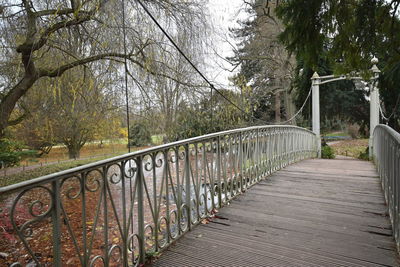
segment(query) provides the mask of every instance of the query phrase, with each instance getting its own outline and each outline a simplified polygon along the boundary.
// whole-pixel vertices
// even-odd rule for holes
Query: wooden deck
[[[398,259],[381,188],[376,171],[371,163],[357,160],[327,160],[316,159],[303,161],[290,166],[278,172],[256,185],[232,202],[229,206],[222,208],[218,214],[210,223],[197,226],[163,253],[153,266],[357,266],[398,266]]]

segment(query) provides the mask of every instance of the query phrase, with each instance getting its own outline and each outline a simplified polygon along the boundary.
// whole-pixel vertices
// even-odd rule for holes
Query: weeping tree
[[[90,64],[104,64],[104,61],[118,63],[122,63],[125,59],[136,68],[156,76],[170,77],[164,73],[157,73],[157,70],[152,68],[152,58],[147,56],[145,48],[156,45],[159,49],[165,48],[150,31],[143,31],[139,29],[146,28],[146,16],[135,1],[125,1],[127,17],[124,28],[121,20],[122,16],[121,1],[112,0],[108,1],[99,0],[87,1],[73,0],[69,1],[57,0],[0,0],[0,26],[2,34],[0,41],[1,48],[0,61],[0,137],[5,135],[5,131],[8,126],[17,124],[25,118],[26,114],[21,106],[17,107],[20,99],[30,91],[34,85],[44,78],[56,79],[64,75],[69,70]],[[185,22],[190,21],[191,16],[200,11],[202,6],[196,1],[168,1],[158,0],[145,3],[153,10],[157,10],[166,20],[179,22],[180,27],[185,27]],[[79,42],[79,49],[71,49],[69,39]],[[126,51],[123,47],[123,27],[126,31]],[[48,59],[55,55],[59,60],[50,64]],[[78,35],[80,38],[71,38]]]
[[[109,129],[115,132],[119,130],[114,126],[118,124],[118,108],[113,100],[108,95],[105,88],[100,79],[96,79],[91,72],[83,67],[78,67],[73,69],[66,71],[63,76],[56,80],[48,79],[42,79],[25,95],[21,101],[28,110],[34,110],[31,114],[18,125],[16,136],[21,140],[33,141],[38,143],[42,142],[61,143],[65,145],[68,150],[69,158],[79,158],[81,148],[89,141],[104,134],[104,129]]]
[[[185,58],[172,46],[168,46],[163,50],[155,50],[149,47],[146,50],[152,49],[150,55],[161,60],[162,64],[157,63],[154,59],[152,69],[157,69],[157,72],[165,74],[164,76],[155,76],[143,73],[147,78],[145,83],[138,81],[138,86],[140,89],[140,100],[152,99],[149,104],[150,109],[154,110],[158,118],[161,119],[161,123],[157,123],[162,133],[166,133],[166,139],[173,132],[180,122],[178,118],[182,111],[180,107],[184,104],[195,104],[202,95],[210,90],[204,84],[202,79],[189,64]],[[194,19],[191,28],[193,30],[183,29],[176,29],[176,32],[172,31],[175,41],[184,52],[196,66],[204,66],[204,57],[202,57],[205,47],[201,41],[208,37],[199,33],[192,36],[197,30],[198,24]],[[160,40],[168,44],[168,41],[165,36],[161,36]],[[168,64],[168,68],[162,67]],[[204,25],[204,30],[208,25]],[[167,78],[166,75],[173,78]]]

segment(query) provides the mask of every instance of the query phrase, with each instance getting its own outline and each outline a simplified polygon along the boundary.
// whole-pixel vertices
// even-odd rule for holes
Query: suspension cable
[[[126,110],[127,130],[128,146],[128,150],[129,154],[131,152],[130,143],[130,123],[129,106],[128,85],[128,71],[127,57],[124,57],[124,63],[125,71],[124,75],[125,83],[125,92]],[[127,53],[126,34],[125,13],[125,0],[122,0],[122,13],[123,43],[124,54],[126,55]]]
[[[193,68],[202,78],[210,87],[213,90],[217,93],[232,105],[239,110],[244,113],[248,115],[245,111],[233,102],[217,89],[215,87],[205,76],[195,65],[186,55],[182,50],[175,42],[172,38],[160,24],[157,20],[151,13],[148,9],[142,2],[141,0],[136,0],[152,20],[167,38],[171,43],[177,50]]]
[[[274,122],[268,122],[255,117],[251,114],[249,114],[233,102],[222,93],[216,88],[215,88],[214,84],[209,81],[205,76],[195,65],[175,42],[172,38],[160,24],[157,20],[152,14],[147,7],[143,4],[141,0],[136,0],[139,4],[151,19],[167,38],[171,43],[177,50],[193,68],[210,87],[212,91],[213,90],[221,96],[233,106],[247,116],[249,115],[254,119],[267,124],[274,124]],[[290,119],[283,122],[277,123],[279,124],[283,124],[293,120],[296,116],[298,116],[304,107],[311,93],[311,88],[310,90],[307,97],[300,110],[291,118]]]
[[[379,109],[382,117],[386,120],[386,124],[388,124],[389,120],[394,116],[400,103],[400,93],[397,99],[394,107],[393,110],[390,115],[386,117],[384,114],[382,107],[382,103],[380,101],[379,105]]]
[[[293,120],[294,119],[301,113],[305,106],[310,96],[312,91],[312,87],[310,87],[310,89],[306,98],[300,109],[289,119],[285,121],[281,122],[280,123],[280,124],[284,124]]]

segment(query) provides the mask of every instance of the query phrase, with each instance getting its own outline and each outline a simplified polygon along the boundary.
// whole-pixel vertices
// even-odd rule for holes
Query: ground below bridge
[[[385,203],[378,176],[371,162],[345,159],[328,160],[312,159],[291,165],[264,180],[233,201],[229,206],[222,208],[218,214],[210,223],[197,226],[161,255],[161,256],[152,266],[398,266],[399,263]]]

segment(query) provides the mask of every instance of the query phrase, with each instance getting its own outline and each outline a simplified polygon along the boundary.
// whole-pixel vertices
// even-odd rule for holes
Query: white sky
[[[239,26],[236,22],[239,18],[243,20],[246,16],[246,13],[242,10],[244,6],[243,0],[209,0],[208,4],[211,17],[211,21],[217,32],[213,40],[214,40],[217,53],[223,57],[233,56],[233,50],[229,42],[234,45],[236,41],[229,37],[229,28],[233,28]],[[216,56],[212,56],[210,59],[210,69],[207,76],[212,80],[222,87],[230,87],[229,84],[228,77],[233,75],[233,73],[223,69],[230,69],[234,68],[229,63]],[[228,43],[225,39],[229,39]]]

